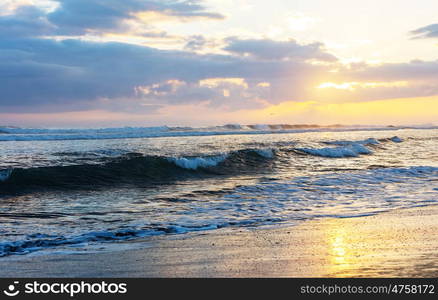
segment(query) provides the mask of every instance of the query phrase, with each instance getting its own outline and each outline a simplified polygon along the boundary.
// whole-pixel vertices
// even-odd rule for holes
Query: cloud
[[[296,59],[301,60],[307,60],[312,59],[332,62],[338,60],[335,56],[326,52],[323,48],[323,43],[316,43],[301,45],[294,40],[284,41],[278,41],[267,39],[241,39],[234,37],[227,39],[228,45],[223,49],[234,54],[250,56],[260,59],[286,60],[292,60]]]
[[[46,12],[34,6],[20,6],[14,10],[14,14],[5,15],[0,17],[0,37],[6,37],[4,36],[13,37],[36,36],[45,34],[54,30],[55,26],[48,21],[46,17]]]
[[[363,63],[340,67],[337,72],[331,74],[332,80],[319,85],[314,94],[313,99],[324,102],[342,103],[343,102],[362,102],[398,98],[407,98],[424,97],[438,95],[438,61],[426,61],[415,60],[405,63],[384,63],[377,65],[370,65]]]
[[[432,24],[427,26],[419,28],[410,32],[410,33],[415,36],[413,38],[417,39],[420,38],[438,38],[438,24]]]
[[[127,26],[126,21],[137,21],[141,22],[141,13],[154,13],[163,16],[185,19],[196,18],[222,19],[224,17],[220,14],[206,11],[204,6],[197,1],[189,0],[126,0],[122,1],[116,0],[56,0],[60,5],[56,10],[48,15],[48,20],[52,23],[59,27],[60,33],[64,35],[80,35],[92,30],[103,31],[118,31],[126,29]]]
[[[298,101],[344,102],[353,101],[357,102],[391,98],[437,95],[438,61],[425,62],[421,61],[373,66],[365,64],[354,64],[343,70],[338,62],[334,65],[340,68],[340,72],[330,72],[333,66],[306,63],[307,57],[291,60],[260,59],[238,55],[203,55],[185,51],[172,51],[121,43],[83,41],[75,39],[59,40],[31,38],[0,39],[0,110],[4,112],[63,112],[95,109],[133,113],[150,113],[163,106],[174,105],[201,104],[230,111],[246,108],[258,108],[293,100]],[[335,83],[354,82],[354,90],[317,89],[321,79]],[[391,85],[384,82],[407,81],[406,85]]]
[[[143,13],[151,13],[179,19],[192,18],[208,18],[217,19],[223,16],[208,11],[199,1],[81,0],[57,0],[59,5],[50,10],[41,9],[34,5],[22,5],[14,8],[13,13],[0,17],[0,111],[20,113],[33,112],[68,112],[94,110],[137,114],[154,112],[164,107],[188,105],[197,105],[229,112],[244,109],[255,109],[290,101],[329,101],[333,102],[364,101],[402,97],[438,95],[438,61],[398,63],[376,65],[360,64],[342,65],[335,56],[327,52],[322,43],[303,44],[294,40],[246,39],[235,37],[217,40],[201,35],[193,35],[180,39],[186,43],[182,50],[166,50],[118,42],[93,42],[84,38],[89,34],[114,33],[132,30],[132,22],[146,22],[143,27],[137,28],[136,34],[157,38],[167,38],[166,32],[153,30]],[[345,82],[357,82],[354,89],[348,90],[327,89],[323,91],[315,88],[323,82],[334,82],[334,87],[341,86]],[[395,86],[380,84],[380,82],[407,81],[406,86]],[[209,49],[220,50],[215,54],[205,54]],[[378,83],[373,85],[361,82]]]
[[[165,18],[170,18],[183,21],[199,18],[220,19],[224,17],[217,13],[207,11],[205,7],[198,1],[190,0],[102,0],[52,0],[58,5],[51,5],[51,10],[46,8],[47,4],[40,6],[32,2],[20,3],[9,9],[7,14],[0,16],[0,35],[19,36],[78,36],[92,33],[98,35],[106,33],[119,33],[136,31],[139,35],[145,34],[149,36],[155,21]],[[146,18],[148,14],[156,15],[156,19]]]
[[[172,51],[115,42],[92,42],[78,37],[94,31],[102,33],[130,30],[129,20],[139,21],[146,13],[156,13],[177,18],[223,18],[220,14],[208,12],[200,1],[178,0],[156,1],[124,0],[54,0],[58,5],[46,10],[31,4],[15,6],[12,13],[0,17],[0,99],[0,107],[3,112],[62,112],[98,109],[136,113],[153,111],[165,105],[176,105],[201,103],[211,107],[221,107],[231,110],[247,107],[259,107],[271,103],[278,103],[296,96],[303,96],[306,80],[327,71],[326,67],[314,66],[305,62],[308,58],[328,58],[319,44],[301,45],[293,41],[287,43],[287,53],[279,55],[294,59],[286,61],[260,59],[261,51],[255,60],[230,50],[231,55],[200,54],[195,51],[209,47],[217,47],[216,42],[200,35],[188,37],[184,51]],[[145,31],[145,27],[136,33],[154,37],[167,37],[164,31]],[[284,53],[284,45],[280,42],[264,40],[271,50],[278,47],[277,53]],[[229,39],[230,45],[239,43],[238,39]],[[65,35],[72,35],[71,39],[66,39]],[[59,33],[65,36],[59,40]]]
[[[428,61],[414,60],[406,63],[386,63],[378,65],[359,64],[354,66],[350,69],[342,69],[340,73],[346,78],[363,80],[382,81],[416,80],[435,81],[438,75],[438,60],[434,61]]]
[[[165,101],[170,104],[181,104],[202,103],[210,107],[220,107],[227,110],[236,110],[250,107],[255,108],[267,106],[266,100],[269,86],[265,83],[261,85],[247,82],[244,78],[208,78],[190,83],[179,80],[170,80],[148,86],[136,87],[137,92],[145,99],[149,99],[157,101]]]
[[[301,96],[308,80],[327,71],[326,67],[312,65],[295,61],[264,61],[250,60],[244,57],[225,55],[201,55],[185,51],[169,51],[121,43],[90,42],[73,39],[56,41],[51,39],[16,38],[0,40],[0,88],[2,92],[0,99],[1,110],[22,111],[40,109],[68,110],[94,108],[98,105],[104,105],[109,111],[124,101],[128,110],[135,111],[147,104],[179,104],[206,101],[216,106],[223,102],[230,107],[240,107],[242,102],[249,102],[257,106],[261,104],[247,100],[263,98],[267,101],[277,103],[295,96]],[[226,80],[215,86],[206,86],[199,83],[210,78],[242,78],[250,88],[243,88]],[[137,87],[153,87],[157,86],[155,94],[139,93]],[[171,86],[162,85],[167,82],[183,82],[184,84],[168,90]],[[265,88],[255,87],[262,82],[266,83]]]
[[[186,43],[184,47],[184,49],[194,51],[204,49],[207,45],[209,43],[207,39],[202,35],[192,35],[186,39]]]

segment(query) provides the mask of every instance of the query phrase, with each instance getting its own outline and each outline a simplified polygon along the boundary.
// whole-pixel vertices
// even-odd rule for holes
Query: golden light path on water
[[[223,277],[231,276],[236,277],[417,277],[434,276],[438,269],[433,253],[438,245],[438,241],[429,238],[438,229],[434,217],[437,213],[436,206],[414,210],[401,210],[374,216],[355,218],[313,220],[297,226],[263,231],[252,230],[226,231],[211,235],[196,234],[187,239],[179,238],[170,240],[158,239],[150,244],[159,248],[159,252],[130,253],[139,263],[138,269],[159,276],[164,276]]]

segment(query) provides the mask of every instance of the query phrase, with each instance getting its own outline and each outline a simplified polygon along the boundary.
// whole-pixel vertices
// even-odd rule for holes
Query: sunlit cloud
[[[348,90],[353,91],[357,89],[358,88],[366,88],[389,87],[404,87],[408,86],[408,82],[406,81],[397,81],[395,82],[345,82],[341,83],[325,82],[317,86],[318,89],[324,89],[331,88],[343,90]]]
[[[269,82],[261,82],[257,84],[257,86],[262,87],[266,87],[267,88],[271,86]]]
[[[222,84],[230,84],[237,85],[241,86],[245,88],[248,88],[248,84],[246,82],[244,78],[210,78],[199,81],[199,85],[202,86],[212,87],[216,87]]]

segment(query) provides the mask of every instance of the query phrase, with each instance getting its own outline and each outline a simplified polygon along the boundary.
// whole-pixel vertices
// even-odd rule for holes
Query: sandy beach
[[[438,230],[438,205],[407,209],[402,209],[371,216],[352,218],[320,219],[303,222],[295,226],[271,229],[231,229],[193,233],[183,235],[153,237],[135,244],[136,250],[109,251],[98,253],[52,254],[48,255],[41,253],[30,256],[11,256],[0,259],[0,277],[49,277],[53,276],[66,277],[436,277],[438,273],[438,261],[437,257],[438,241],[435,234]]]

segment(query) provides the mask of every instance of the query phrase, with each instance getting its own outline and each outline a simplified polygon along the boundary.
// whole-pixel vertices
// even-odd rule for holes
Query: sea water
[[[293,225],[307,219],[324,218],[359,217],[395,209],[436,204],[438,199],[438,128],[402,128],[386,127],[376,128],[320,127],[298,128],[284,125],[272,126],[252,126],[228,125],[208,128],[177,128],[173,127],[81,129],[31,129],[0,127],[0,256],[25,254],[40,250],[83,245],[97,245],[137,239],[155,235],[181,234],[193,231],[211,232],[219,228]]]

